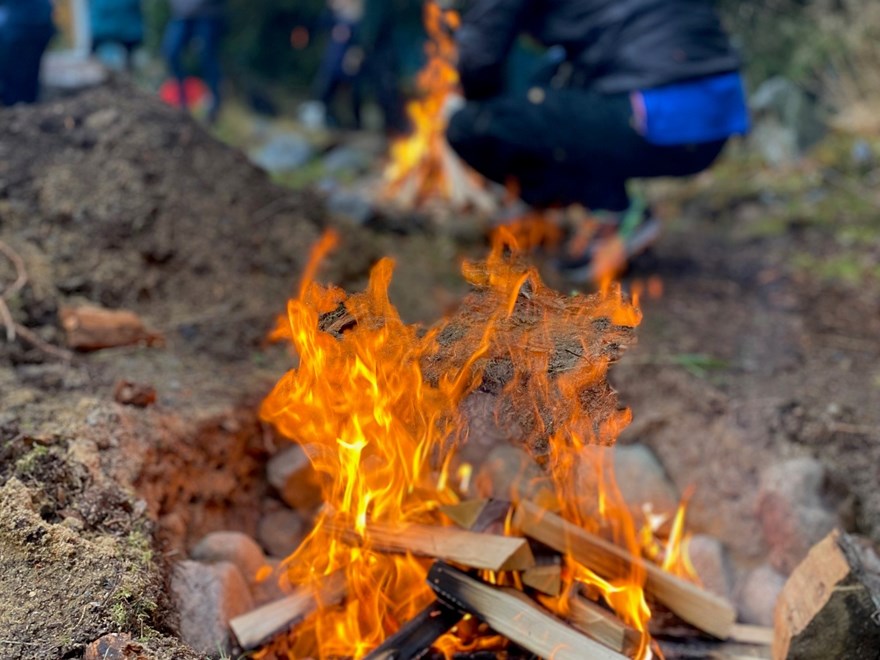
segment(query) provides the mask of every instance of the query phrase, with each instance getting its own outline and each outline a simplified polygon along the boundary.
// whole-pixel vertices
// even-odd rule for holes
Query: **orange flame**
[[[585,367],[555,374],[548,341],[553,323],[587,328],[597,323],[631,330],[642,320],[639,310],[625,300],[618,285],[610,284],[598,294],[568,298],[547,289],[534,269],[516,261],[517,237],[502,230],[486,262],[464,264],[465,277],[484,292],[493,306],[482,327],[473,328],[472,348],[453,370],[432,382],[422,370],[426,360],[437,353],[441,330],[426,332],[403,322],[387,295],[394,264],[387,258],[374,265],[367,291],[346,298],[341,289],[317,285],[311,279],[336,238],[325,237],[313,254],[297,298],[289,301],[287,317],[273,334],[290,340],[299,358],[299,366],[285,375],[265,400],[259,413],[285,436],[301,444],[321,478],[325,504],[310,535],[285,563],[287,580],[294,585],[314,585],[325,576],[343,571],[348,595],[342,605],[326,604],[270,651],[292,658],[364,657],[434,598],[425,581],[429,562],[410,556],[391,556],[371,547],[368,524],[442,523],[437,507],[458,501],[473,473],[470,464],[453,469],[456,441],[467,437],[467,425],[458,413],[462,400],[480,384],[489,355],[504,354],[532,376],[527,383],[517,375],[504,388],[512,395],[526,394],[535,411],[564,415],[562,423],[547,422],[537,430],[550,444],[545,466],[554,487],[554,508],[569,520],[606,536],[642,557],[641,538],[619,492],[601,445],[611,445],[632,417],[627,409],[598,414],[575,404],[586,390],[615,404],[611,388],[599,389],[612,357],[585,344],[579,347]],[[644,571],[635,564],[630,574],[608,581],[567,557],[568,595],[555,600],[551,607],[564,616],[568,598],[580,584],[595,592],[628,623],[643,633],[636,658],[651,657],[647,623],[650,613],[643,597]],[[455,651],[503,648],[504,641],[464,622],[436,645],[449,657]],[[598,487],[595,516],[585,514],[584,495],[577,490],[579,470],[594,470]],[[515,312],[535,299],[546,299],[544,320],[524,335]],[[322,319],[341,313],[352,318],[345,333],[332,334],[321,329]],[[518,574],[484,574],[486,581],[523,588]],[[665,557],[670,565],[683,529],[683,512]],[[504,533],[514,533],[508,517]]]

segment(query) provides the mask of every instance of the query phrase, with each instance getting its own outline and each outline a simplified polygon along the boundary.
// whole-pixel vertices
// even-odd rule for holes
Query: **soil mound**
[[[59,304],[80,298],[109,307],[128,307],[191,348],[230,358],[247,354],[247,347],[262,338],[276,311],[280,311],[318,233],[319,207],[306,197],[278,188],[240,153],[217,142],[189,117],[124,83],[114,82],[78,96],[42,106],[13,108],[0,113],[0,236],[24,258],[31,283],[14,303],[16,320],[51,336]],[[15,278],[5,258],[0,268],[3,283]],[[23,345],[11,357],[17,362],[30,361]]]

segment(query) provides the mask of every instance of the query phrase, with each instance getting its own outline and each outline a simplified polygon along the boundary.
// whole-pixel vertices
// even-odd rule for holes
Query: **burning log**
[[[508,588],[494,587],[479,581],[452,567],[438,562],[432,568],[428,576],[428,582],[440,599],[464,612],[468,612],[484,621],[495,631],[517,644],[541,657],[557,660],[581,660],[588,657],[594,660],[623,660],[625,656],[604,646],[574,629],[550,614],[522,593]]]
[[[775,637],[773,643],[774,660],[875,657],[880,646],[880,562],[872,550],[860,546],[853,537],[835,531],[813,548],[791,576],[782,591],[775,611]]]
[[[331,522],[328,529],[342,532],[343,536],[354,543],[365,541],[372,549],[395,553],[405,553],[449,561],[472,568],[496,571],[523,570],[533,567],[535,562],[526,539],[513,537],[480,533],[446,527],[419,525],[396,526],[377,523],[369,524],[363,537],[352,530],[341,530]]]
[[[569,602],[570,610],[566,618],[574,627],[612,649],[628,655],[632,653],[638,645],[640,640],[640,632],[626,625],[618,618],[595,603],[578,595],[574,595]]]
[[[686,622],[719,639],[727,639],[736,618],[735,609],[725,600],[663,570],[659,567],[646,561],[635,557],[627,551],[567,521],[528,502],[518,504],[514,519],[514,526],[527,536],[543,543],[560,552],[570,554],[575,561],[605,577],[613,578],[627,575],[635,563],[646,573],[646,591]]]
[[[366,657],[365,660],[417,660],[425,656],[437,639],[447,632],[461,620],[461,615],[457,610],[442,603],[435,601],[424,609]]]
[[[339,603],[344,598],[346,590],[344,575],[340,573],[335,573],[323,579],[319,587],[301,587],[285,598],[272,602],[231,620],[229,625],[241,647],[246,650],[257,649],[277,635],[290,629],[317,610],[319,606]]]

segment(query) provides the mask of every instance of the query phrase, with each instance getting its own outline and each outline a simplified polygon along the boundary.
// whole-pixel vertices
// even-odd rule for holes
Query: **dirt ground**
[[[307,251],[330,221],[316,195],[280,189],[236,151],[213,140],[197,123],[119,83],[68,100],[0,112],[0,238],[24,259],[30,281],[22,292],[8,300],[14,319],[54,345],[64,343],[57,317],[59,306],[83,301],[133,310],[166,338],[164,347],[114,349],[61,361],[24,341],[0,342],[0,658],[81,657],[87,644],[108,631],[131,632],[147,657],[195,657],[175,639],[176,621],[167,601],[167,565],[206,530],[228,527],[247,531],[265,489],[259,470],[277,442],[255,419],[256,404],[291,361],[283,351],[262,342],[306,262]],[[867,183],[872,172],[845,172],[853,185],[835,186],[822,172],[841,170],[846,148],[795,173],[771,174],[752,164],[722,167],[692,184],[654,192],[662,203],[668,231],[653,255],[630,275],[637,280],[655,273],[663,282],[663,296],[645,301],[638,343],[614,369],[613,380],[635,421],[621,440],[651,445],[680,489],[695,486],[691,517],[693,529],[717,535],[743,562],[759,562],[763,551],[753,512],[758,475],[767,464],[789,456],[817,455],[856,500],[854,528],[880,542],[880,271],[846,269],[846,261],[879,264],[880,200]],[[465,290],[456,272],[460,257],[484,249],[480,241],[463,244],[440,232],[402,234],[342,226],[343,243],[323,272],[324,278],[354,289],[363,284],[370,264],[383,254],[396,255],[400,269],[391,294],[410,320],[429,321],[453,307]],[[158,404],[144,409],[114,403],[113,387],[120,378],[155,386]],[[836,200],[817,220],[818,203],[792,209],[793,203],[817,190]],[[0,287],[16,277],[10,263],[0,258]],[[864,241],[838,241],[843,228]]]

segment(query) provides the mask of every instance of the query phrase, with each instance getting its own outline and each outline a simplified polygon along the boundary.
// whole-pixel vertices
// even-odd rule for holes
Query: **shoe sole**
[[[622,260],[614,265],[615,269],[622,267],[634,257],[642,253],[657,241],[661,233],[661,223],[657,220],[650,220],[641,226],[638,232],[627,241]],[[571,282],[579,284],[598,281],[599,277],[595,263],[591,262],[579,268],[565,269],[560,271],[563,276]]]

